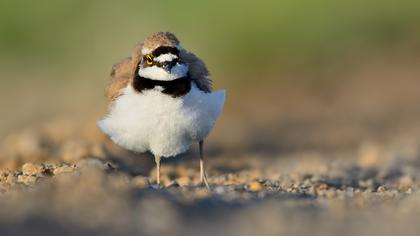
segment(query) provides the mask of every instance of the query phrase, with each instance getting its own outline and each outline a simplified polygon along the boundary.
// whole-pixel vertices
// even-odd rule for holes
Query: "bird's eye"
[[[152,57],[150,56],[152,55],[147,54],[145,57],[147,65],[152,65],[154,61]]]

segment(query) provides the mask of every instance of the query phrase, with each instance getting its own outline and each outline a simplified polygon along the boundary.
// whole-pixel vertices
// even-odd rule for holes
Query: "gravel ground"
[[[199,185],[198,159],[195,152],[173,159],[165,160],[162,167],[163,190],[154,188],[155,174],[152,159],[148,157],[137,157],[118,148],[107,141],[94,127],[58,120],[47,125],[13,134],[3,141],[0,177],[0,235],[205,235],[333,235],[378,234],[391,235],[401,233],[417,235],[417,231],[420,227],[415,223],[420,212],[420,147],[411,136],[383,143],[364,142],[356,148],[345,150],[311,150],[287,151],[280,154],[266,153],[233,154],[229,156],[213,153],[207,159],[210,186],[209,190]]]

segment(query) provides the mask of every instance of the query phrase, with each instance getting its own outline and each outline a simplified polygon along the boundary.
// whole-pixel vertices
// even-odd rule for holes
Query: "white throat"
[[[174,80],[182,77],[186,76],[188,72],[188,68],[185,64],[181,64],[177,63],[176,65],[172,67],[171,72],[169,73],[165,70],[159,67],[155,66],[148,67],[144,68],[140,68],[138,72],[139,76],[146,78],[155,80],[168,81]]]

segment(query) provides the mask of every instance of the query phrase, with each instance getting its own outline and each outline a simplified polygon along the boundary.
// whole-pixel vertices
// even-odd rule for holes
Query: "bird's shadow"
[[[142,175],[147,177],[152,170],[156,165],[154,160],[154,156],[149,152],[143,153],[135,153],[124,149],[112,144],[104,146],[105,154],[105,159],[111,163],[115,168],[132,176]],[[198,144],[197,147],[193,146],[186,152],[173,157],[165,158],[161,158],[161,165],[169,165],[173,166],[184,165],[190,167],[197,167],[198,171],[199,159]],[[220,150],[216,148],[209,148],[205,150],[205,157],[206,163],[207,165],[211,160],[220,155]],[[221,172],[234,171],[240,171],[237,169],[227,169]],[[222,171],[223,167],[219,166],[218,165],[217,169]]]

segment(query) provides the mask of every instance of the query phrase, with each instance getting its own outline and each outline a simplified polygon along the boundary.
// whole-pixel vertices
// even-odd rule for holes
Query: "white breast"
[[[205,93],[201,91],[193,84],[189,93],[182,97],[174,98],[164,94],[157,90],[149,90],[138,93],[130,85],[123,90],[123,94],[114,103],[109,114],[102,120],[98,122],[100,129],[112,139],[117,144],[127,149],[137,152],[151,151],[155,155],[163,157],[174,156],[186,151],[192,143],[202,140],[208,135],[221,112],[224,106],[225,94],[224,90],[211,93]]]

